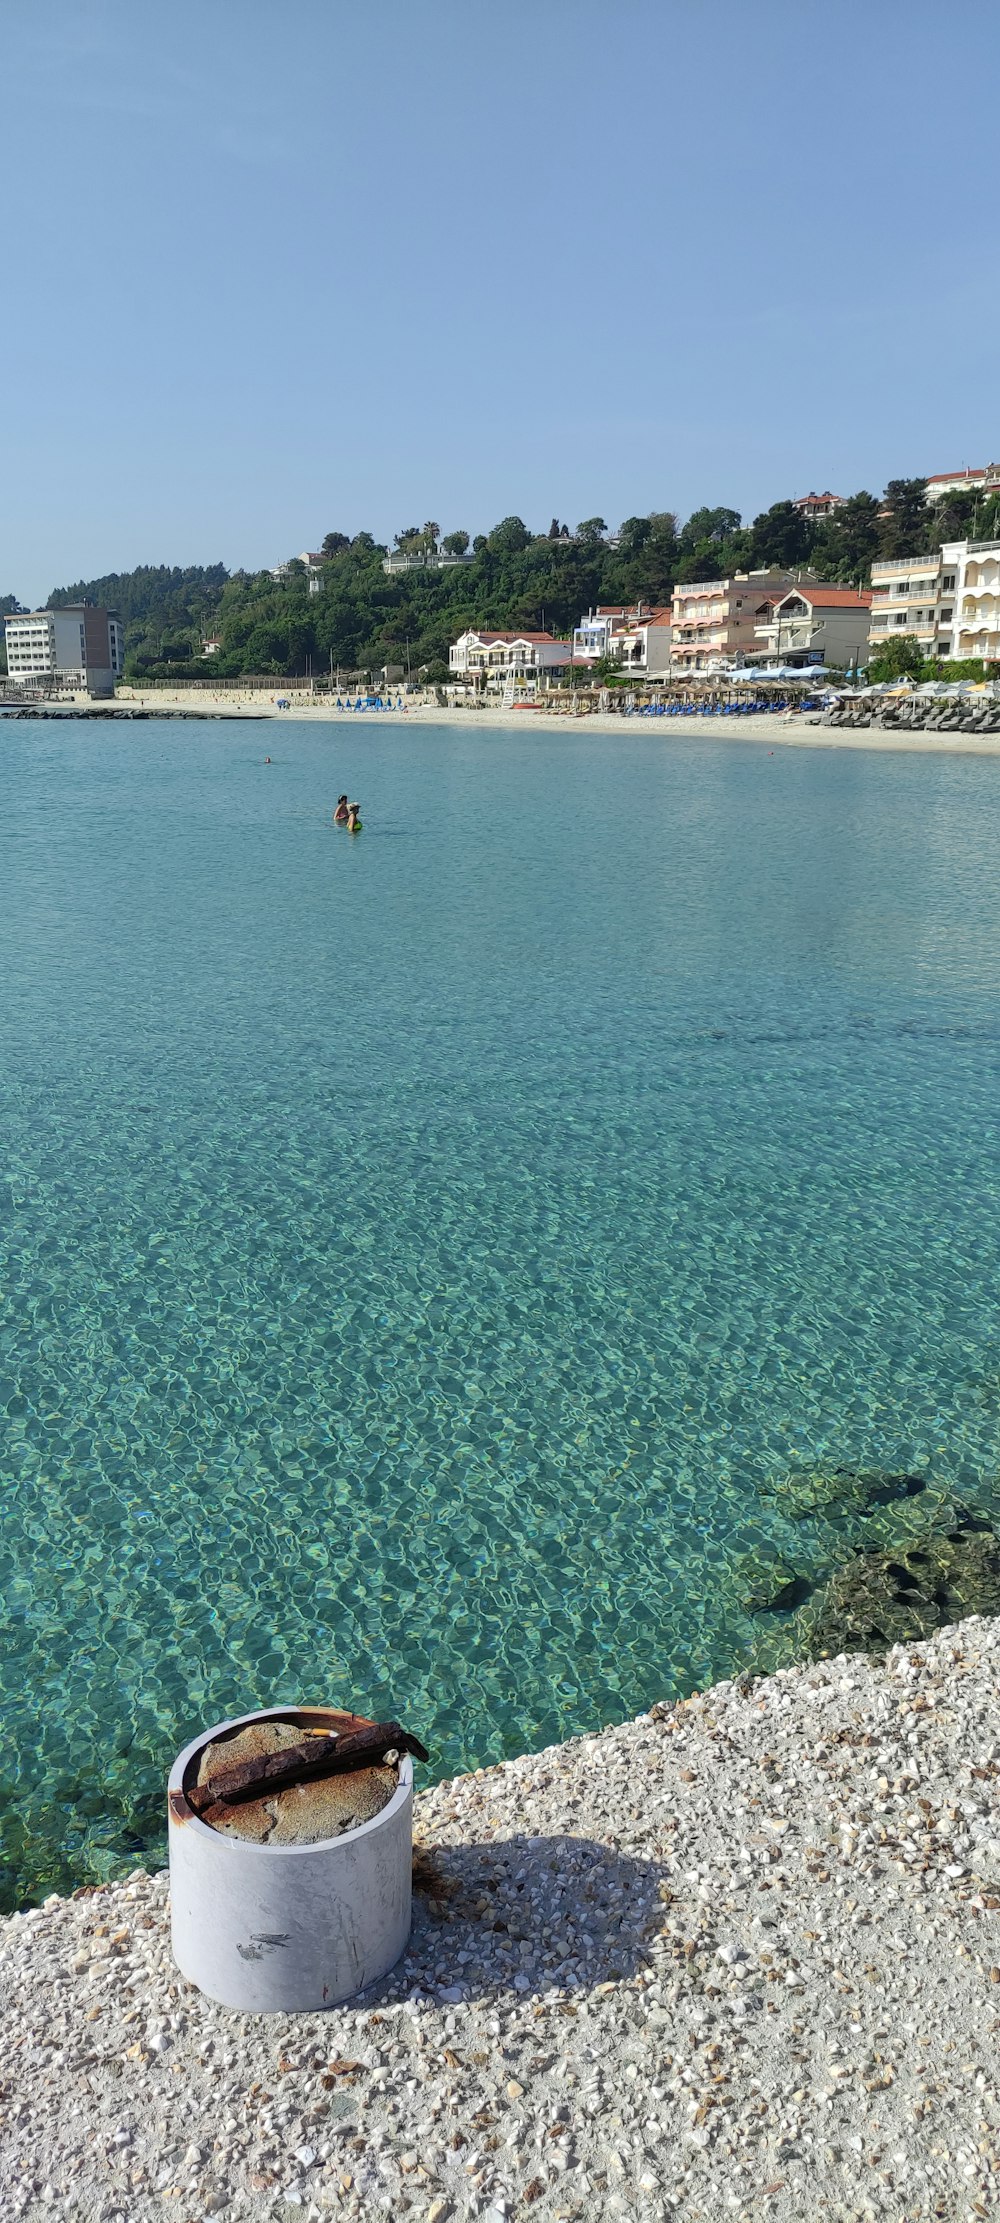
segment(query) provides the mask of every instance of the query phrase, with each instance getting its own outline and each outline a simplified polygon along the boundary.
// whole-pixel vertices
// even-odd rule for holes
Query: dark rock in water
[[[952,1534],[952,1541],[959,1535],[965,1533],[992,1533],[992,1527],[988,1519],[972,1510],[957,1504],[954,1509],[955,1528]]]
[[[751,1604],[750,1611],[756,1614],[784,1613],[798,1610],[812,1595],[816,1584],[803,1575],[795,1575],[783,1584],[768,1600]]]
[[[927,1533],[908,1547],[891,1553],[861,1545],[816,1595],[811,1609],[802,1617],[805,1648],[810,1657],[860,1650],[882,1652],[897,1643],[925,1639],[941,1628],[973,1614],[1000,1614],[1000,1537],[987,1527],[970,1521],[947,1534]]]
[[[923,1493],[928,1487],[925,1477],[907,1472],[897,1473],[879,1469],[863,1470],[839,1467],[826,1471],[801,1471],[788,1476],[776,1492],[786,1512],[794,1519],[863,1517],[883,1507],[911,1499]]]
[[[866,1506],[873,1508],[911,1498],[924,1492],[927,1486],[923,1477],[909,1474],[887,1475],[883,1477],[859,1475],[855,1478],[860,1487]]]

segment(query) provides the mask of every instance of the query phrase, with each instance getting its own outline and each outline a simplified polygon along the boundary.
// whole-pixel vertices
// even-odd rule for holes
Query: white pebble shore
[[[438,1885],[417,1895],[411,1947],[390,1977],[359,2003],[320,2015],[241,2018],[212,2005],[176,1975],[169,1952],[166,1876],[141,1876],[10,1918],[0,1926],[0,2215],[29,2221],[64,2214],[110,2223],[235,2218],[410,2217],[416,2223],[591,2218],[746,2218],[955,2223],[1000,2212],[1000,1812],[1000,1622],[974,1619],[877,1662],[851,1656],[717,1688],[618,1728],[438,1786],[418,1799],[416,1831]]]

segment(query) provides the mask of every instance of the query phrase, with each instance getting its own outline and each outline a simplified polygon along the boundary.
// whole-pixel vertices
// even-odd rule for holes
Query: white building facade
[[[48,688],[59,687],[101,695],[111,695],[124,669],[124,630],[117,616],[105,609],[86,604],[59,609],[20,614],[4,618],[9,684]]]
[[[991,493],[1000,490],[1000,465],[991,463],[981,467],[967,467],[959,471],[939,473],[928,478],[926,482],[926,500],[933,502],[953,493],[969,490]]]
[[[450,678],[457,681],[472,681],[475,686],[498,691],[513,683],[527,691],[537,690],[540,681],[547,675],[559,675],[568,668],[572,655],[571,642],[554,639],[549,633],[519,633],[468,630],[449,649]]]
[[[933,555],[883,561],[872,566],[872,603],[869,645],[873,655],[892,637],[914,638],[925,655],[942,659],[1000,661],[1000,540],[946,543]]]
[[[641,678],[666,678],[670,676],[672,629],[670,613],[661,611],[629,620],[613,637],[609,655],[624,669]]]
[[[957,659],[980,658],[992,662],[1000,661],[1000,540],[945,544],[942,550],[943,577],[955,576],[951,655]]]
[[[611,644],[616,634],[627,622],[632,613],[624,606],[599,606],[587,614],[573,630],[573,665],[588,665],[608,657],[612,652]]]
[[[581,619],[573,634],[573,666],[585,667],[602,660],[615,661],[641,676],[667,677],[670,669],[671,609],[644,609],[640,602],[635,606],[599,606]]]

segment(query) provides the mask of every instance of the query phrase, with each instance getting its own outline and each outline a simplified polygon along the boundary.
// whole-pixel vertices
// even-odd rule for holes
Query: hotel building
[[[56,686],[97,695],[111,695],[124,667],[124,630],[116,614],[86,603],[58,609],[7,616],[4,621],[9,683],[49,689]]]
[[[926,656],[964,660],[978,658],[994,662],[1000,659],[1000,540],[946,543],[933,555],[879,562],[872,565],[872,603],[869,645],[874,654],[888,637],[914,637]]]
[[[755,629],[769,620],[775,604],[796,581],[790,572],[771,569],[738,575],[722,580],[680,585],[674,587],[672,610],[671,674],[677,676],[723,669],[759,646]]]

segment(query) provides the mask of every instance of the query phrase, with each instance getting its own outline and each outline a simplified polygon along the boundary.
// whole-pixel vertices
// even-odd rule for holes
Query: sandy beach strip
[[[1000,2013],[1000,1623],[975,1619],[876,1661],[842,1657],[727,1684],[614,1729],[437,1786],[417,1801],[423,1875],[410,1947],[392,1974],[359,2002],[318,2015],[241,2018],[215,2007],[179,1978],[169,1958],[166,1878],[141,1876],[10,1918],[0,1927],[0,2022],[4,2123],[0,2152],[0,2210],[33,2223],[60,2214],[142,2223],[152,2219],[410,2216],[417,2223],[603,2220],[715,2223],[720,2217],[952,2223],[996,2213],[1000,2190],[1000,2105],[995,2066]]]
[[[851,731],[811,724],[810,719],[785,715],[660,717],[595,712],[579,718],[570,714],[497,709],[442,708],[431,702],[413,700],[402,711],[338,711],[324,698],[292,696],[290,710],[279,710],[270,695],[220,692],[218,696],[194,689],[143,693],[138,688],[132,692],[119,690],[118,701],[151,709],[198,711],[203,717],[246,717],[249,713],[285,724],[303,722],[368,729],[421,725],[459,727],[470,731],[523,733],[537,727],[547,736],[554,729],[579,734],[593,732],[627,738],[653,734],[668,744],[672,738],[764,744],[769,748],[796,747],[942,755],[1000,755],[1000,736],[978,738],[972,735],[891,733],[872,728]]]

